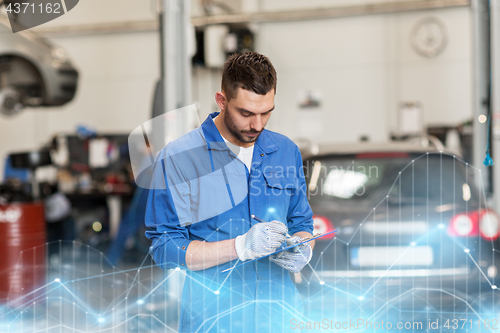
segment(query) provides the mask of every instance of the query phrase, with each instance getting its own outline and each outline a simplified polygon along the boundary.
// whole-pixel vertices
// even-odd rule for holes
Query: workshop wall
[[[360,136],[367,135],[373,142],[387,139],[390,132],[396,130],[398,106],[400,102],[419,101],[424,107],[424,123],[455,125],[472,117],[472,50],[470,12],[469,8],[457,8],[390,15],[378,15],[325,20],[261,24],[258,33],[258,50],[271,58],[278,72],[278,92],[276,98],[276,109],[271,120],[274,129],[291,137],[305,137],[322,142],[333,141],[342,142],[357,141]],[[438,17],[447,28],[449,41],[443,53],[434,58],[424,58],[413,50],[410,43],[410,30],[417,20],[430,15]],[[306,90],[320,96],[321,107],[303,109],[299,107]]]
[[[470,9],[466,7],[395,14],[373,15],[322,20],[267,23],[255,25],[256,31],[257,50],[270,57],[278,72],[278,92],[276,96],[276,109],[267,127],[293,138],[306,138],[321,142],[354,142],[366,135],[371,141],[386,141],[390,134],[397,131],[397,116],[400,102],[420,102],[423,107],[425,125],[456,125],[472,118],[472,45]],[[410,39],[411,31],[417,21],[430,15],[442,21],[447,31],[447,43],[443,52],[434,58],[427,58],[417,54],[412,47]],[[201,80],[195,77],[192,89],[201,91],[206,88],[200,97],[194,92],[193,96],[205,110],[216,108],[213,97],[220,75],[216,70],[214,79],[205,78],[211,71],[199,69]],[[327,6],[326,0],[288,1],[259,1],[262,10],[267,11],[308,9]],[[301,104],[308,93],[318,95],[319,107],[301,108]],[[345,1],[337,0],[330,5],[346,5]]]
[[[400,14],[366,16],[310,21],[279,22],[256,25],[257,50],[269,56],[277,68],[279,80],[275,111],[268,127],[293,138],[305,137],[320,141],[357,141],[361,135],[368,135],[372,141],[385,140],[391,130],[395,129],[398,103],[405,101],[421,101],[424,107],[426,124],[455,124],[471,117],[472,72],[470,9],[458,8]],[[60,108],[32,109],[10,119],[3,117],[0,123],[0,155],[2,161],[8,151],[36,148],[57,132],[73,132],[78,124],[85,124],[103,132],[129,132],[150,117],[154,84],[159,76],[159,44],[157,32],[130,32],[92,35],[62,35],[49,37],[57,44],[65,48],[80,72],[80,80],[77,95],[71,103]],[[78,8],[47,24],[57,27],[108,22],[142,21],[156,18],[150,1],[124,0],[86,0],[79,3]],[[445,23],[449,36],[448,44],[444,52],[435,58],[423,58],[414,52],[409,41],[410,29],[418,19],[429,15],[437,16]],[[201,119],[216,109],[214,94],[220,87],[220,69],[193,68],[193,101],[197,102]],[[303,1],[276,0],[256,2],[265,11],[299,9]],[[320,107],[303,109],[299,106],[308,92],[319,96]],[[331,4],[346,5],[346,1],[312,0],[305,3],[310,8]],[[193,17],[203,14],[196,0],[192,0]],[[241,1],[241,8],[256,8],[255,0]],[[0,179],[3,175],[3,163],[0,163]],[[237,10],[239,2],[234,0],[233,5]]]

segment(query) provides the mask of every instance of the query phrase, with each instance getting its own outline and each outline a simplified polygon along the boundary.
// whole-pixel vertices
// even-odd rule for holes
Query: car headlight
[[[62,48],[53,48],[51,52],[52,60],[60,64],[66,62],[67,60],[67,55],[66,51]]]

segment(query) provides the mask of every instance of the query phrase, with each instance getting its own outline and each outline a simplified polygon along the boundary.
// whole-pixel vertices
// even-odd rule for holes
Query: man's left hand
[[[270,260],[275,263],[293,273],[297,273],[301,271],[305,265],[309,262],[312,256],[312,249],[309,243],[305,243],[293,248],[270,256]],[[298,236],[293,236],[286,240],[288,246],[289,246],[302,242],[302,239]]]

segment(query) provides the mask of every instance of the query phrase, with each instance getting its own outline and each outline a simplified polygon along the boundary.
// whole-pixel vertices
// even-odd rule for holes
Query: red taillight
[[[456,215],[451,219],[451,223],[449,224],[448,233],[453,236],[467,237],[478,236],[478,226],[479,216],[478,211],[472,211],[467,214],[465,213],[461,213]]]
[[[471,237],[481,235],[482,238],[486,240],[494,240],[498,238],[500,234],[500,219],[496,213],[492,210],[487,209],[487,210],[474,211],[467,213],[461,213],[456,215],[452,218],[448,228],[448,234],[461,237]]]
[[[494,240],[498,238],[500,234],[500,219],[495,211],[491,210],[484,210],[481,214],[479,225],[480,232],[482,237],[487,240]]]
[[[322,216],[314,215],[313,218],[314,223],[314,227],[313,234],[321,233],[324,234],[326,233],[334,230],[334,226],[332,222],[328,219],[327,218]],[[331,234],[321,238],[322,240],[334,238],[336,233]]]

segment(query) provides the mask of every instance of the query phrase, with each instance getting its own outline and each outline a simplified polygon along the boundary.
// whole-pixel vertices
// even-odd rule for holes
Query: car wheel
[[[5,115],[10,116],[14,115],[18,113],[22,110],[24,106],[22,102],[22,94],[17,90],[13,88],[8,87],[0,89],[0,113]]]

